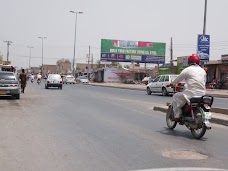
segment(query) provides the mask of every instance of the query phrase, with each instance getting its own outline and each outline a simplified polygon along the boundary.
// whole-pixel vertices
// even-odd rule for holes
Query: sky
[[[31,53],[31,66],[38,66],[42,64],[42,41],[39,37],[48,37],[43,42],[43,50],[44,64],[56,64],[57,60],[63,58],[73,61],[74,43],[75,19],[75,14],[68,11],[82,11],[83,14],[78,15],[77,26],[76,53],[76,63],[83,63],[87,61],[86,56],[89,52],[89,46],[91,46],[91,55],[93,52],[94,61],[100,60],[100,46],[102,38],[108,39],[127,40],[157,42],[162,42],[166,43],[166,60],[168,63],[170,56],[170,39],[173,38],[173,51],[174,59],[179,56],[185,56],[196,52],[197,40],[197,35],[202,34],[203,30],[204,4],[206,0],[0,0],[0,51],[5,61],[7,54],[7,46],[4,41],[12,41],[9,52],[9,59],[14,66],[28,68],[30,52],[28,46],[32,46]],[[216,60],[220,59],[222,54],[228,54],[228,31],[227,12],[228,0],[208,0],[207,13],[206,34],[211,35],[210,60]]]

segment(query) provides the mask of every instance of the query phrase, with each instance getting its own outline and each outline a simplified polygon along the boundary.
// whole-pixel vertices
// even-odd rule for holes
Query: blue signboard
[[[144,55],[140,55],[124,54],[107,53],[101,53],[101,60],[104,61],[108,61],[125,62],[131,62],[148,63],[157,63],[164,64],[165,62],[165,57],[161,56]]]
[[[197,52],[200,57],[201,61],[203,62],[207,62],[209,61],[210,51],[210,35],[198,35]]]

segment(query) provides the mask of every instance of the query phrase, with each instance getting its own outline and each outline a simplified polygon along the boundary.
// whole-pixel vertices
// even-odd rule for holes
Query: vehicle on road
[[[142,83],[146,85],[153,81],[154,79],[151,77],[145,77],[142,79]]]
[[[174,75],[161,75],[157,77],[151,82],[147,85],[146,90],[148,95],[150,95],[152,93],[162,93],[163,96],[166,96],[171,93],[175,93],[174,89],[170,87],[166,87],[166,85],[170,84],[178,75],[172,74]]]
[[[76,82],[79,83],[89,83],[89,81],[87,77],[85,76],[80,76],[76,78]]]
[[[64,76],[63,79],[63,84],[75,84],[76,82],[75,78],[71,75],[66,75],[68,76]]]
[[[48,89],[50,87],[56,87],[60,89],[62,89],[62,84],[63,86],[62,82],[62,79],[60,75],[58,74],[49,74],[46,80],[45,81],[45,89]]]
[[[169,129],[174,129],[178,123],[181,125],[185,125],[191,132],[194,138],[199,139],[204,136],[205,132],[211,128],[209,120],[211,119],[211,114],[210,109],[213,103],[213,98],[214,97],[205,95],[206,96],[198,97],[194,97],[189,100],[188,101],[182,108],[182,114],[180,118],[176,119],[174,119],[174,115],[173,108],[172,104],[167,104],[168,106],[168,110],[166,114],[166,122]]]
[[[37,84],[40,84],[41,83],[41,79],[39,77],[37,80]]]
[[[0,64],[0,71],[4,71],[13,72],[15,73],[16,72],[16,68],[13,66],[9,64],[9,65]]]
[[[20,85],[19,81],[16,76],[14,72],[0,71],[0,96],[9,96],[17,98],[15,99],[20,99]]]

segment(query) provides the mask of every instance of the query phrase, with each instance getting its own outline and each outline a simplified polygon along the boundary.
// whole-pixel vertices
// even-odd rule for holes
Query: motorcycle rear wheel
[[[191,132],[193,136],[195,139],[199,139],[203,137],[206,132],[207,128],[205,124],[204,125],[203,123],[202,128],[198,129],[191,129]]]
[[[173,110],[172,105],[170,105],[166,114],[166,123],[169,129],[173,130],[176,126],[177,124],[177,122],[172,120],[173,116]]]

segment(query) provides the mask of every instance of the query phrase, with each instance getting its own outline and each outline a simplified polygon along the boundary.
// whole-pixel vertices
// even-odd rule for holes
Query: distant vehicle
[[[151,77],[144,77],[142,81],[142,83],[144,83],[146,85],[153,81],[154,79]]]
[[[13,72],[15,73],[16,71],[15,67],[11,65],[6,65],[0,64],[0,71],[4,71]]]
[[[87,77],[85,76],[79,76],[78,78],[77,76],[76,82],[79,83],[89,83],[89,81]]]
[[[2,71],[0,71],[0,96],[9,96],[17,98],[15,99],[20,99],[20,85],[19,81],[16,76],[14,72]]]
[[[67,83],[71,84],[75,84],[76,82],[75,78],[71,75],[66,75],[68,76],[64,76],[63,79],[63,84],[69,84]]]
[[[37,84],[40,84],[41,83],[41,79],[37,79]]]
[[[146,86],[147,85],[150,77],[144,77],[142,80],[142,84],[143,82]]]
[[[170,93],[175,93],[175,90],[174,89],[170,87],[167,87],[165,86],[171,83],[171,81],[175,80],[175,78],[179,75],[174,75],[174,74],[172,75],[161,75],[157,77],[151,82],[148,84],[146,90],[148,95],[150,95],[152,93],[162,93],[163,96],[167,96]]]
[[[62,79],[60,75],[58,74],[49,74],[47,79],[45,81],[45,89],[48,89],[50,87],[59,87],[57,88],[62,89]]]

